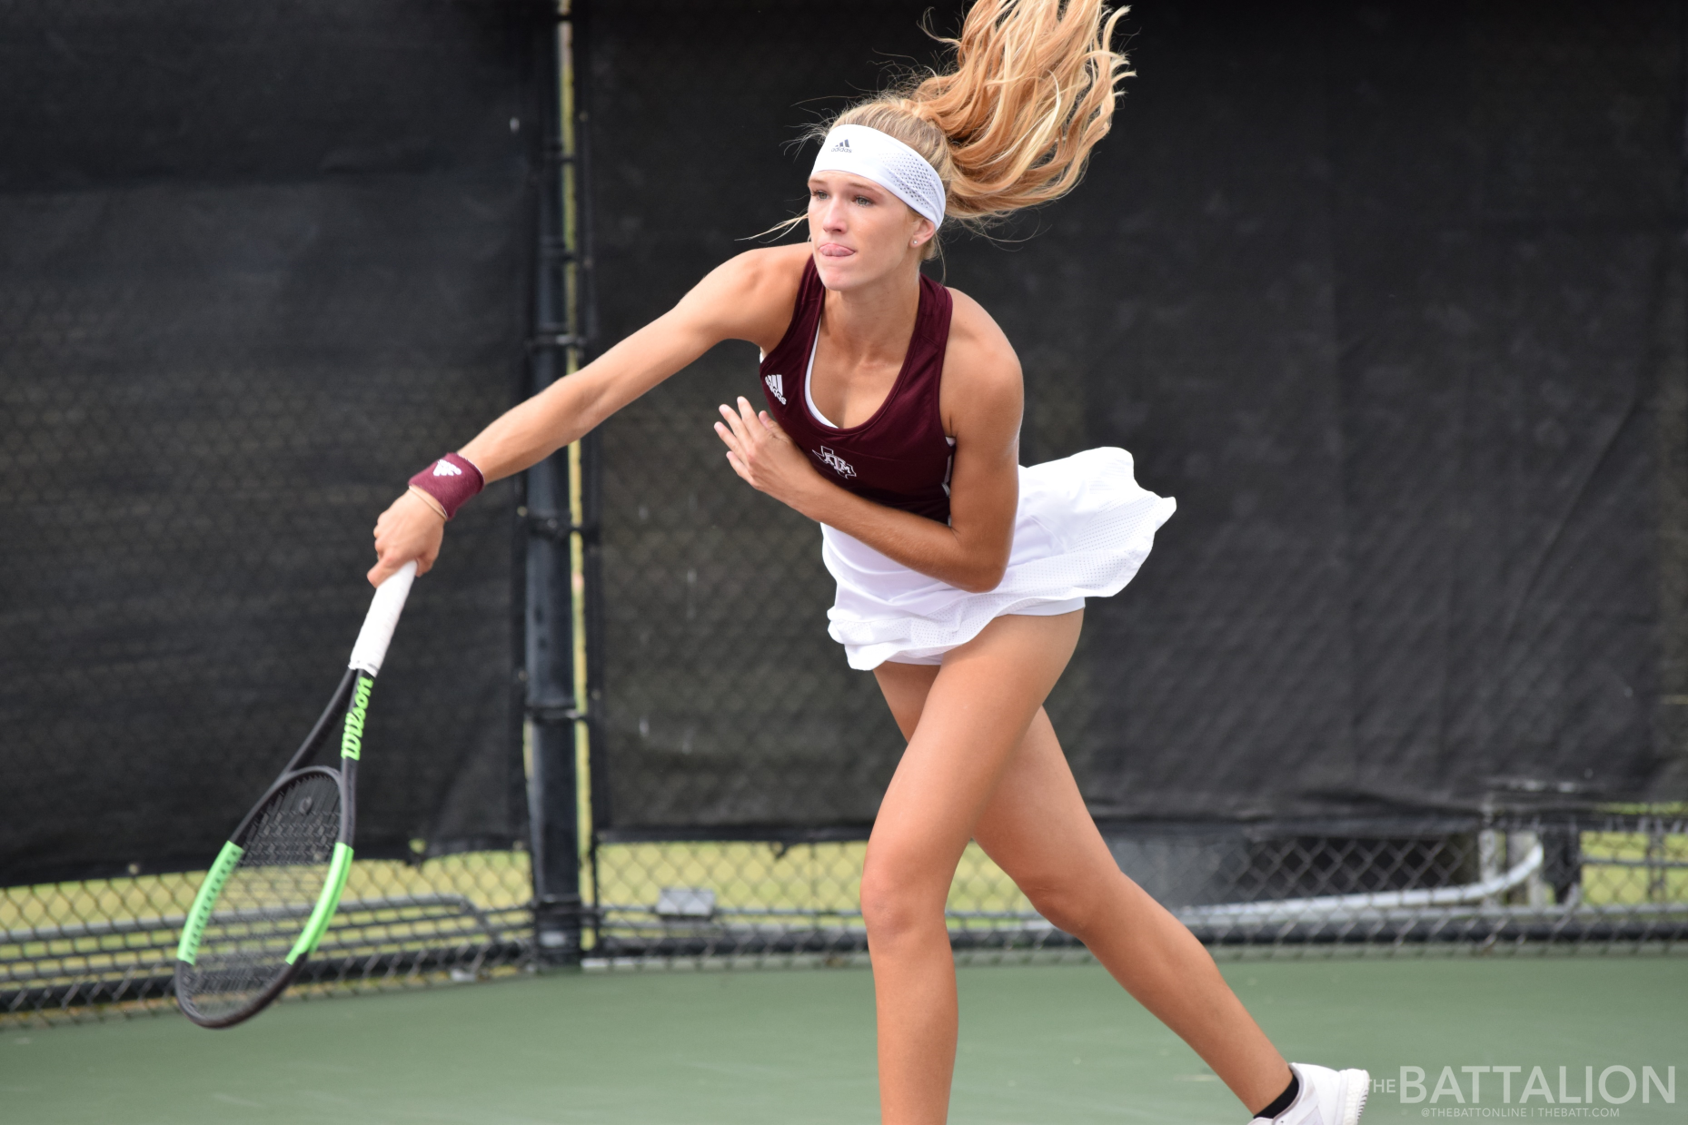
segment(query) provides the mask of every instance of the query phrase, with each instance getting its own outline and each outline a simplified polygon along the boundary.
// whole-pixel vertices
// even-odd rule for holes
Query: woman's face
[[[822,171],[810,177],[808,218],[811,243],[820,279],[828,290],[845,291],[869,284],[908,268],[911,261],[917,270],[922,247],[935,233],[933,224],[879,184],[859,176],[837,171]]]

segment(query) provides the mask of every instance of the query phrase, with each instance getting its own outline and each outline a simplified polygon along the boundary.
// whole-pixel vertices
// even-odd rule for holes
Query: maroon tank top
[[[779,344],[764,357],[759,369],[770,412],[793,441],[807,452],[821,473],[849,491],[877,503],[947,523],[950,512],[948,487],[953,448],[944,431],[939,408],[939,389],[954,302],[946,288],[922,274],[917,317],[903,365],[889,394],[874,415],[858,426],[839,428],[823,424],[812,410],[807,386],[826,292],[811,258],[805,263],[791,323]]]

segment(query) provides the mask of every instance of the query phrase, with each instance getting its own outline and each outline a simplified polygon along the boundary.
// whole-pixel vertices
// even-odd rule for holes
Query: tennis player
[[[1370,1086],[1366,1072],[1287,1063],[1236,999],[1198,939],[1119,870],[1087,810],[1042,704],[1074,652],[1086,598],[1115,595],[1136,573],[1175,504],[1137,486],[1127,452],[1107,447],[1027,468],[1017,458],[1023,399],[1021,367],[1007,338],[979,303],[922,275],[944,222],[972,225],[1062,196],[1078,181],[1090,150],[1108,130],[1124,59],[1109,47],[1119,17],[1094,0],[977,0],[954,47],[954,69],[852,106],[829,125],[810,176],[807,244],[754,250],[720,265],[668,312],[575,373],[501,416],[468,444],[420,472],[376,524],[374,583],[414,559],[424,573],[438,556],[447,519],[486,483],[521,471],[579,437],[725,339],[758,344],[764,411],[741,396],[713,423],[730,466],[745,482],[821,524],[823,559],[838,585],[829,628],[854,668],[873,671],[908,743],[871,831],[860,890],[876,989],[882,1119],[889,1125],[936,1125],[946,1118],[957,1038],[957,996],[944,904],[965,845],[975,839],[1054,925],[1084,941],[1122,986],[1192,1046],[1260,1122],[1355,1125]]]

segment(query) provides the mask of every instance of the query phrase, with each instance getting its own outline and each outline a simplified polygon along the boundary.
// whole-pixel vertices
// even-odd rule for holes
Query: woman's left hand
[[[723,404],[719,409],[725,421],[715,423],[714,429],[728,447],[727,458],[737,474],[755,488],[802,512],[802,501],[813,493],[816,485],[824,482],[804,452],[798,448],[767,412],[755,413],[746,397],[737,398],[737,412]]]

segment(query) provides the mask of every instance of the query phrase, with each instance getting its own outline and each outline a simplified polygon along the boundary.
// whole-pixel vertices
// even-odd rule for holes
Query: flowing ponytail
[[[957,39],[937,37],[954,52],[953,70],[935,71],[846,109],[816,134],[841,124],[859,124],[890,134],[921,153],[939,173],[947,193],[946,217],[976,228],[999,216],[1059,198],[1078,184],[1091,149],[1110,129],[1118,80],[1128,75],[1125,58],[1109,46],[1124,8],[1110,12],[1100,0],[978,0],[969,11]]]

